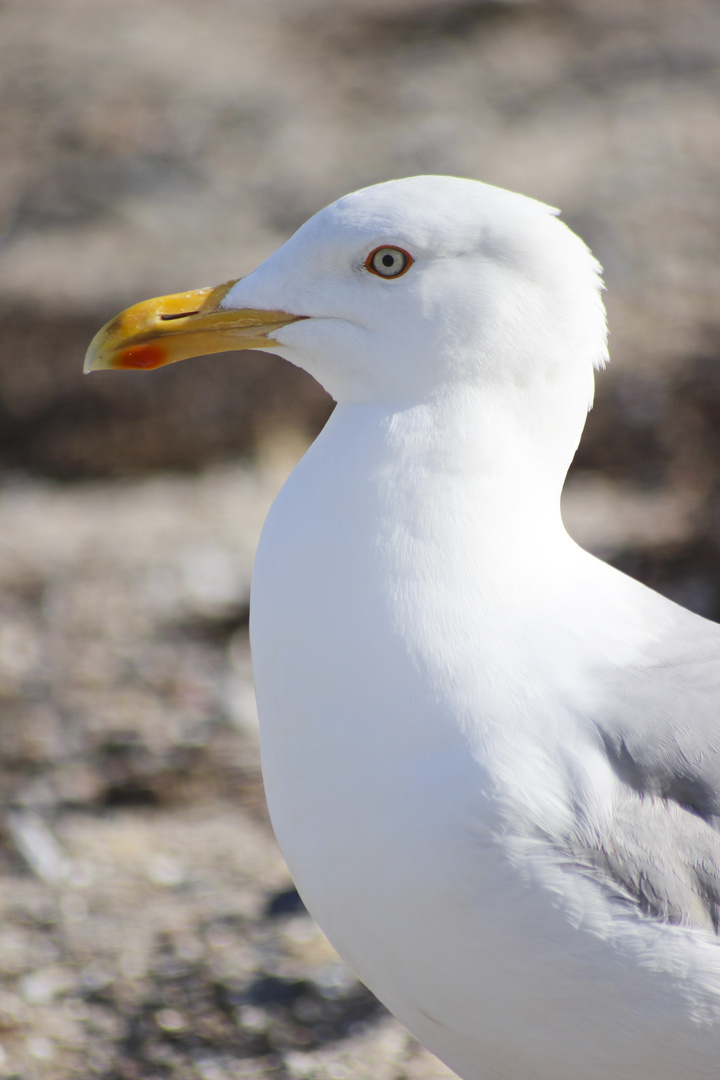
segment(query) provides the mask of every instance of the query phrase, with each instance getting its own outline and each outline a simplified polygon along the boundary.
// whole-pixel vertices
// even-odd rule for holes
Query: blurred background
[[[332,402],[308,377],[266,354],[226,354],[151,373],[81,373],[84,350],[98,327],[121,308],[146,297],[219,282],[247,273],[317,209],[353,188],[398,176],[434,171],[482,179],[555,204],[604,264],[613,364],[598,380],[597,400],[565,494],[566,521],[578,540],[615,564],[711,619],[720,615],[720,8],[714,0],[252,0],[0,0],[0,781],[0,1076],[46,1080],[95,1076],[110,1080],[277,1078],[424,1080],[448,1075],[401,1030],[350,976],[303,911],[273,842],[264,811],[247,637],[249,579],[254,546],[272,494],[330,413]]]

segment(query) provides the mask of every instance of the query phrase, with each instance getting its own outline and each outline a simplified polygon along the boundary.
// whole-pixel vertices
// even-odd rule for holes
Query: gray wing
[[[678,608],[672,632],[655,642],[645,662],[607,674],[603,682],[603,704],[594,720],[604,751],[625,788],[608,835],[599,839],[597,846],[584,851],[584,857],[628,891],[644,912],[669,921],[703,927],[720,934],[720,626]]]

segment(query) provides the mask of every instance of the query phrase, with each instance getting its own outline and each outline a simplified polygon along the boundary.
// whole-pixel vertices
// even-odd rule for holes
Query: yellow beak
[[[279,345],[270,335],[281,327],[307,317],[272,310],[221,310],[220,303],[236,282],[232,281],[214,288],[205,288],[144,301],[124,311],[108,322],[93,338],[85,358],[84,372],[106,369],[132,369],[149,370],[195,356],[233,350],[268,348]]]

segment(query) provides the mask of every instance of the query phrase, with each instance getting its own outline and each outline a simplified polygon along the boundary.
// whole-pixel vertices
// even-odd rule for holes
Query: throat
[[[532,413],[529,421],[515,398],[510,409],[499,395],[465,393],[440,401],[397,407],[367,404],[338,406],[324,434],[325,456],[343,464],[345,483],[369,484],[377,501],[376,509],[385,517],[388,527],[404,527],[410,536],[433,538],[449,548],[464,541],[487,548],[539,549],[566,536],[560,513],[560,495],[581,429],[560,435],[548,430]]]

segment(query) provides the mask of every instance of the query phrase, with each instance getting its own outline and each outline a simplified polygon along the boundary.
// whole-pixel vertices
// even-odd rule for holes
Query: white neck
[[[411,512],[432,516],[439,526],[446,524],[449,531],[471,518],[474,541],[484,534],[500,545],[521,543],[532,548],[542,535],[561,531],[560,498],[565,476],[580,437],[586,414],[587,391],[575,404],[558,417],[558,402],[546,394],[501,387],[481,388],[454,387],[444,399],[412,405],[373,404],[339,404],[316,448],[324,456],[325,469],[335,456],[350,486],[365,479],[378,486],[393,517]]]

